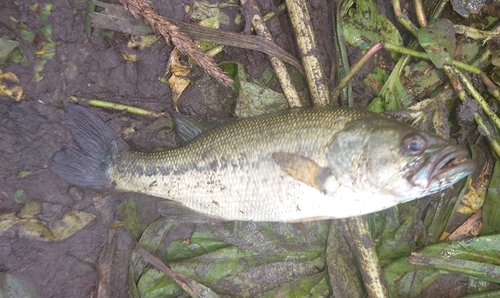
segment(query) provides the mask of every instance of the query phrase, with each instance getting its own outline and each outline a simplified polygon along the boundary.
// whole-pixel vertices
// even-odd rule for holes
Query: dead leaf
[[[128,53],[122,53],[122,57],[127,61],[136,62],[137,60],[137,55]]]
[[[172,96],[174,104],[176,111],[178,111],[177,104],[180,97],[189,84],[190,84],[191,80],[187,78],[191,71],[188,67],[185,66],[181,63],[177,49],[175,49],[171,54],[168,63],[167,67],[168,71],[172,73],[171,77],[168,80],[168,82],[172,92]]]
[[[1,69],[0,71],[0,96],[6,96],[15,100],[15,101],[19,101],[24,98],[23,97],[23,88],[20,84],[19,80],[15,74],[10,72],[6,73],[3,73]]]
[[[482,227],[482,210],[480,210],[474,214],[466,221],[445,239],[448,241],[452,241],[459,240],[466,238],[475,237],[479,235],[481,231]]]
[[[137,48],[140,50],[142,50],[149,47],[161,37],[157,35],[147,35],[145,36],[132,36],[132,38],[128,41],[127,46],[130,48]]]
[[[0,234],[1,234],[12,228],[15,228],[19,236],[44,241],[59,241],[68,238],[84,227],[93,220],[96,216],[92,214],[73,210],[67,211],[62,217],[62,219],[55,221],[51,227],[47,221],[31,217],[27,217],[30,214],[34,216],[39,212],[37,202],[24,207],[32,210],[30,211],[20,212],[20,216],[27,216],[24,218],[17,216],[13,212],[0,215]]]

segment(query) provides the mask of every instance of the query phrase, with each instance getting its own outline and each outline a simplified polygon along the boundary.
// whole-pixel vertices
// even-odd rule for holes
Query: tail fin
[[[62,179],[71,184],[86,188],[98,190],[109,188],[113,185],[109,174],[112,164],[113,146],[112,142],[115,136],[115,132],[100,118],[85,108],[80,106],[73,106],[66,109],[65,123],[71,132],[72,138],[65,147],[55,154],[49,168]]]

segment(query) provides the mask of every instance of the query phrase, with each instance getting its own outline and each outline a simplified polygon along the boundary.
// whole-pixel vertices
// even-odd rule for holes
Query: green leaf
[[[403,45],[403,41],[401,35],[394,25],[389,21],[385,15],[379,13],[373,1],[369,0],[354,1],[352,0],[343,2],[341,13],[343,28],[343,32],[346,43],[362,50],[366,50],[374,44],[378,42],[383,41],[396,45]],[[395,53],[391,53],[394,59],[399,56]]]
[[[408,264],[406,256],[405,257],[383,268],[384,271],[390,297],[421,297],[421,292],[428,286],[444,274],[431,269],[417,270],[416,266]]]
[[[31,42],[34,40],[35,34],[33,31],[29,30],[29,29],[25,24],[21,23],[19,23],[19,29],[21,33],[21,37],[25,40]]]
[[[282,284],[313,276],[325,270],[325,261],[322,257],[309,261],[287,261],[285,255],[279,256],[261,256],[253,255],[238,256],[243,251],[235,249],[231,251],[224,251],[229,253],[229,259],[221,254],[218,258],[205,257],[195,259],[202,262],[198,266],[193,262],[187,267],[181,269],[181,265],[172,264],[172,269],[180,271],[186,275],[205,284],[218,293],[229,293],[236,294],[241,297],[254,297],[259,294],[281,286]],[[211,268],[207,271],[200,268]],[[317,281],[313,281],[314,286]]]
[[[233,89],[233,91],[237,92],[237,100],[235,108],[235,116],[245,118],[255,116],[269,112],[274,112],[288,108],[288,103],[284,94],[275,91],[262,85],[256,80],[251,79],[245,72],[243,65],[235,62],[225,62],[220,64],[224,71],[228,73],[235,82]]]
[[[11,52],[9,57],[12,62],[16,63],[23,62],[27,62],[27,59],[23,52],[20,48],[16,48]]]
[[[153,252],[158,248],[168,233],[173,227],[177,226],[177,223],[170,222],[165,218],[161,218],[156,221],[150,224],[143,232],[139,241],[139,245],[140,245],[148,251]]]
[[[208,18],[214,18],[218,20],[222,24],[229,24],[230,18],[224,12],[220,10],[228,5],[228,4],[221,2],[220,4],[216,3],[217,4],[211,4],[206,1],[193,1],[189,8],[186,5],[186,12],[190,17],[190,19],[196,21],[200,21],[204,20]]]
[[[329,286],[327,280],[327,276],[326,272],[322,272],[312,276],[298,280],[296,280],[284,284],[279,287],[265,293],[261,297],[265,298],[278,297],[331,297]]]
[[[439,82],[444,75],[443,71],[435,68],[428,61],[422,60],[407,66],[404,70],[404,76],[406,81],[405,86],[409,93],[414,97],[418,96],[427,89],[431,87],[438,82]]]
[[[391,297],[419,297],[422,290],[438,278],[447,273],[457,273],[487,281],[498,283],[500,280],[500,235],[491,235],[463,241],[455,241],[448,243],[439,243],[424,248],[417,253],[413,254],[410,258],[404,257],[384,267],[384,273],[388,284]],[[408,264],[411,262],[418,265]]]
[[[136,199],[130,199],[117,206],[123,223],[125,227],[134,238],[138,240],[143,232],[146,228],[146,226],[143,222],[140,216]]]
[[[48,41],[52,41],[51,37],[52,35],[52,25],[50,24],[44,24],[39,30],[40,34],[42,34]]]
[[[56,45],[54,42],[50,41],[45,44],[42,49],[37,52],[37,60],[34,67],[34,73],[35,81],[38,82],[42,80],[43,79],[43,75],[41,75],[45,66],[46,62],[54,56],[56,52]]]
[[[443,257],[429,257],[420,254],[414,253],[407,261],[422,266],[432,268],[439,270],[445,270],[449,272],[458,273],[472,277],[479,278],[482,280],[496,283],[500,283],[500,266],[494,266],[490,264],[465,260]]]
[[[418,40],[423,49],[428,53],[431,60],[436,67],[442,69],[444,64],[450,64],[454,57],[456,45],[455,32],[452,22],[446,19],[439,19],[438,21],[418,30]]]
[[[250,297],[283,287],[282,291],[293,293],[315,292],[322,296],[329,292],[328,282],[318,275],[326,275],[324,253],[329,222],[313,222],[304,224],[309,234],[309,246],[299,230],[290,224],[243,222],[221,222],[210,224],[196,225],[193,231],[186,234],[186,225],[174,225],[162,243],[154,253],[162,259],[166,259],[168,265],[172,270],[209,287],[218,293]],[[148,273],[147,279],[141,280],[146,273],[144,260],[132,252],[129,273],[129,282],[137,282],[137,293],[168,293],[172,283],[166,281],[162,274]],[[130,287],[134,291],[135,284]],[[145,231],[141,243],[145,238]]]
[[[396,110],[407,107],[411,105],[411,100],[406,90],[401,81],[401,75],[403,68],[404,64],[401,59],[392,71],[387,80],[383,85],[378,94],[378,97],[369,105],[367,109],[376,112],[391,110]],[[381,84],[382,84],[382,81],[376,80]]]
[[[465,179],[455,185],[455,187],[447,189],[444,193],[433,195],[433,203],[428,205],[420,200],[415,203],[418,204],[421,213],[425,211],[425,216],[423,220],[424,228],[422,234],[417,245],[422,246],[426,246],[438,242],[441,236],[445,230],[450,218],[460,203],[460,193],[467,181]]]
[[[142,222],[137,223],[136,221],[138,216],[137,209],[137,203],[134,199],[126,202],[119,206],[119,210],[126,209],[124,214],[129,214],[132,212],[134,220],[128,224],[134,225],[138,224],[137,232],[142,234],[138,244],[152,253],[156,252],[158,248],[164,240],[166,236],[171,230],[178,225],[176,223],[168,222],[166,218],[161,218],[147,226],[142,233]],[[136,283],[142,275],[147,263],[135,250],[130,256],[128,274],[128,281],[129,288],[133,294],[138,294],[139,289],[136,288]],[[121,206],[126,203],[128,205]]]
[[[19,44],[19,42],[17,41],[7,39],[3,38],[0,38],[0,64],[1,64],[7,59],[9,55]]]
[[[145,298],[178,296],[183,292],[180,286],[168,277],[162,272],[156,269],[152,268],[147,268],[143,273],[140,278],[137,284],[137,290],[141,297]]]
[[[43,21],[47,21],[49,16],[50,16],[51,10],[53,6],[53,4],[49,3],[45,3],[40,13],[40,17],[41,17]]]
[[[16,203],[19,204],[23,203],[26,199],[26,194],[24,190],[22,189],[18,189],[14,194],[13,198]]]
[[[192,258],[224,248],[229,247],[229,244],[221,240],[215,238],[211,235],[206,233],[192,233],[194,234],[190,237],[189,244],[185,244],[183,240],[176,240],[172,242],[168,248],[167,255],[167,259],[169,262],[173,261],[186,260]]]
[[[481,235],[486,235],[494,233],[498,233],[500,230],[500,161],[497,160],[494,167],[493,172],[491,176],[484,203],[482,216],[483,224]]]
[[[419,221],[419,212],[415,212],[417,208],[412,208],[413,212],[408,212],[406,217],[400,222],[400,217],[396,208],[392,208],[383,213],[377,214],[378,230],[382,230],[382,234],[376,237],[376,243],[377,255],[382,266],[402,257],[407,255],[415,249],[414,233],[409,233]]]
[[[500,266],[500,234],[495,234],[495,235],[479,237],[461,241],[443,242],[428,246],[419,252],[429,257],[444,257],[452,259],[461,259],[484,263],[497,266]]]

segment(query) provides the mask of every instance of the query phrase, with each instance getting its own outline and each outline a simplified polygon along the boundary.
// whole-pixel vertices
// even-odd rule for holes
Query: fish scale
[[[273,161],[271,156],[273,152],[294,152],[313,159],[320,165],[326,165],[326,158],[320,152],[332,136],[332,132],[339,130],[348,120],[363,116],[361,112],[354,113],[348,118],[342,115],[341,109],[336,113],[311,109],[245,119],[238,122],[217,128],[202,135],[183,147],[173,150],[149,154],[138,152],[128,152],[118,158],[112,174],[117,189],[128,191],[137,191],[155,196],[164,197],[181,202],[186,206],[202,213],[215,214],[227,219],[268,220],[273,217],[283,221],[292,221],[302,216],[311,217],[303,212],[308,208],[300,206],[311,200],[330,201],[324,194],[285,174]],[[153,175],[147,175],[146,172],[157,172]],[[343,121],[334,121],[341,116]]]

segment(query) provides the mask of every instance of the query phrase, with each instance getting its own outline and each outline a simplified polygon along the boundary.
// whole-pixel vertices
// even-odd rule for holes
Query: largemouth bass
[[[167,199],[202,216],[224,220],[297,222],[357,216],[378,211],[443,190],[471,173],[475,167],[475,162],[467,158],[467,150],[431,133],[367,111],[347,108],[321,108],[297,109],[240,120],[216,128],[200,135],[183,147],[161,152],[149,153],[118,149],[115,132],[98,117],[85,108],[76,105],[67,109],[65,121],[73,137],[54,157],[50,168],[64,180],[77,186],[98,190],[113,189],[147,194]]]

